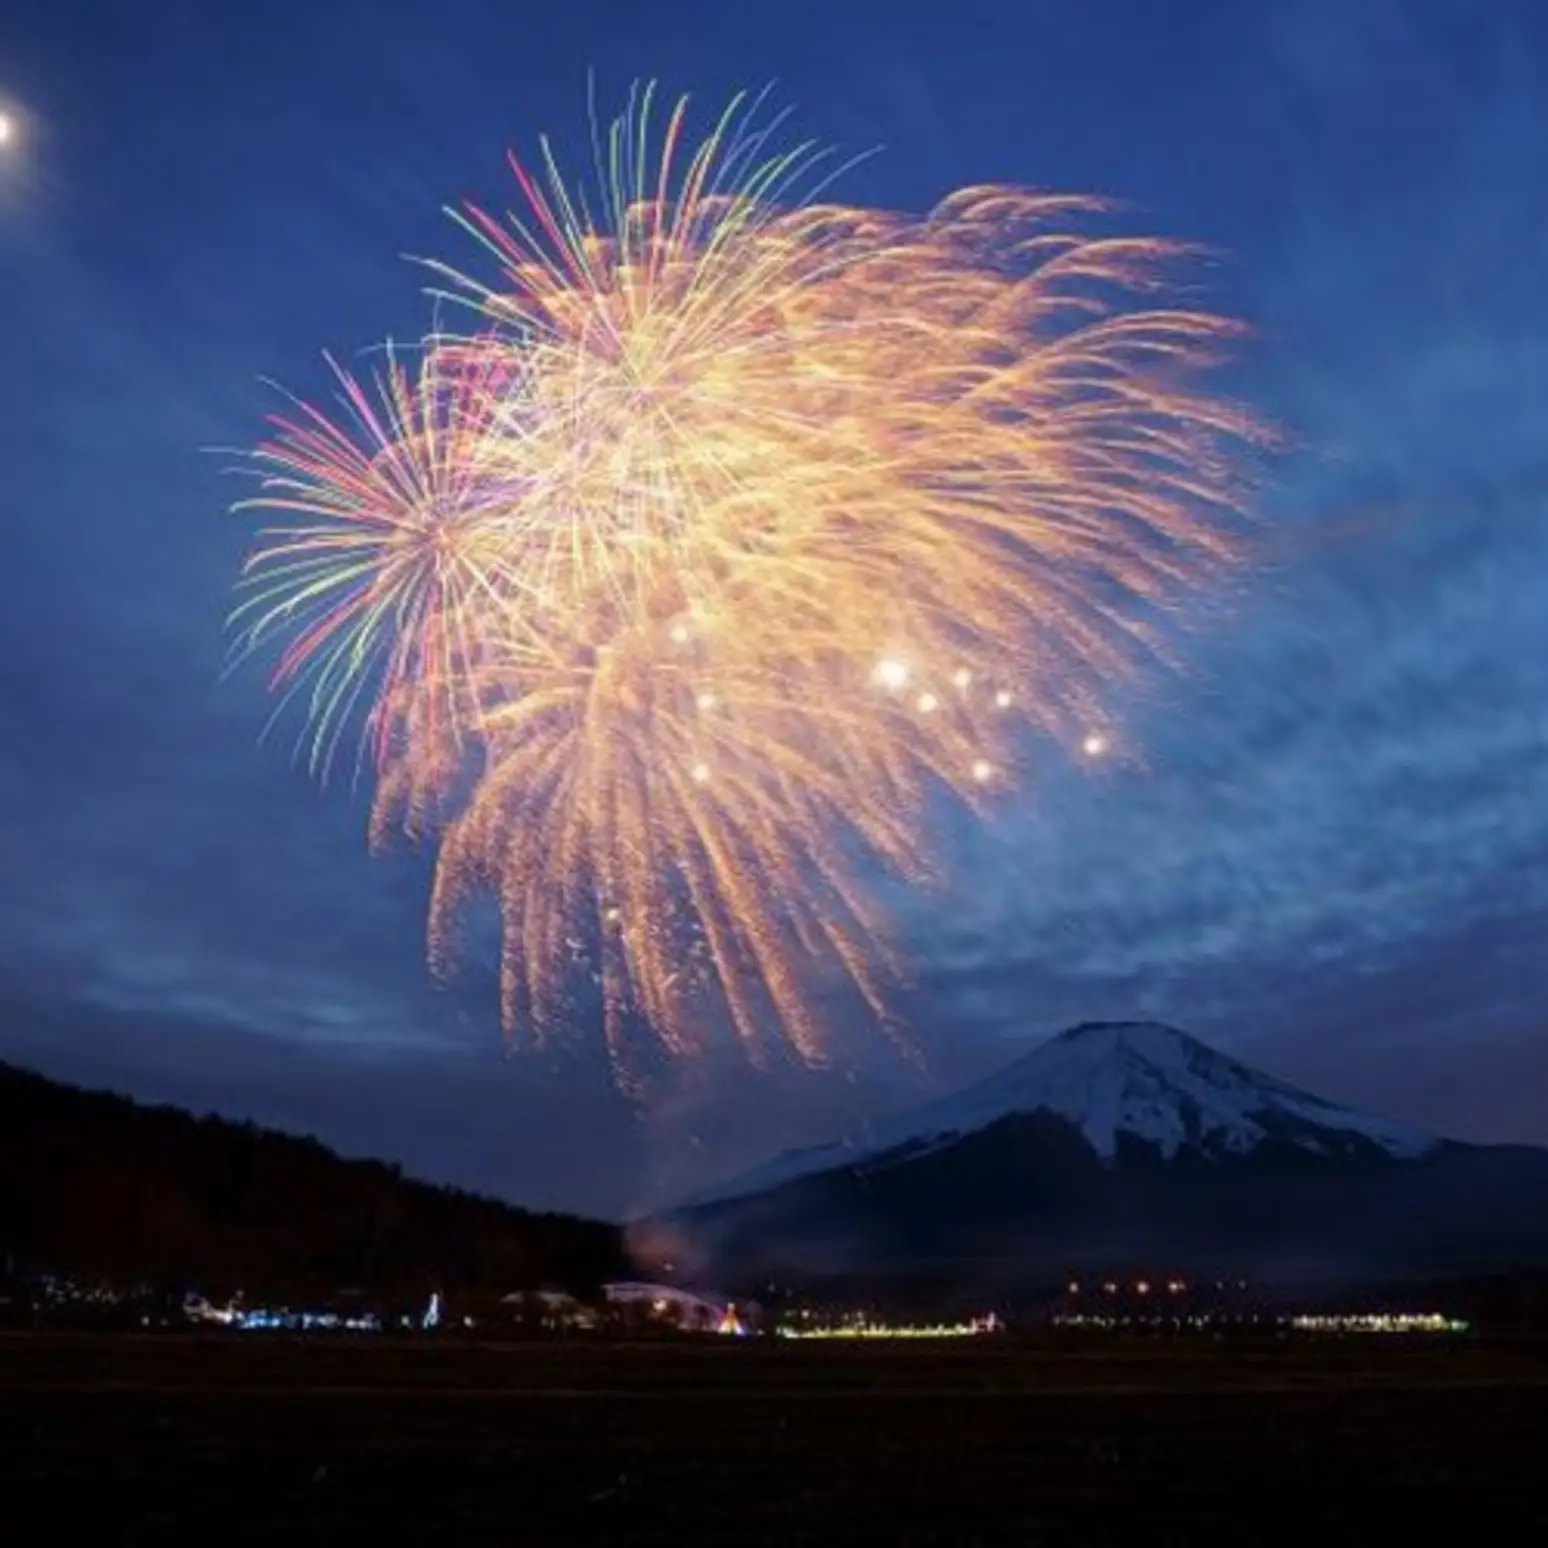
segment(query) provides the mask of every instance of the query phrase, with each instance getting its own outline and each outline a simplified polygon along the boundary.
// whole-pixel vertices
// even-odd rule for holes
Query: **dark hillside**
[[[542,1284],[583,1290],[625,1270],[621,1230],[610,1224],[516,1209],[495,1200],[407,1179],[394,1164],[344,1160],[315,1140],[73,1088],[0,1063],[0,1267],[18,1273],[46,1271],[172,1288],[193,1284],[210,1293],[329,1294],[346,1287],[376,1294],[447,1290],[508,1290]]]

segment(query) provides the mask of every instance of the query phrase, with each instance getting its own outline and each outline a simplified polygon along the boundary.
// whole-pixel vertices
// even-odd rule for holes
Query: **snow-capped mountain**
[[[1075,1269],[1168,1266],[1257,1278],[1473,1271],[1500,1264],[1548,1261],[1548,1150],[1460,1144],[1319,1098],[1237,1061],[1174,1029],[1149,1022],[1081,1025],[1053,1039],[988,1080],[839,1143],[786,1153],[659,1219],[677,1262],[692,1258],[720,1279],[912,1276],[982,1286],[1051,1283]]]
[[[1407,1160],[1427,1154],[1442,1141],[1422,1131],[1329,1102],[1228,1057],[1184,1032],[1156,1023],[1085,1023],[1061,1034],[994,1075],[958,1093],[836,1143],[788,1152],[690,1201],[695,1206],[761,1192],[830,1168],[880,1163],[893,1152],[914,1157],[1014,1115],[1048,1114],[1071,1123],[1100,1158],[1110,1164],[1116,1159],[1123,1139],[1153,1148],[1168,1160],[1179,1155],[1244,1156],[1270,1141],[1325,1155],[1345,1154],[1355,1149]]]

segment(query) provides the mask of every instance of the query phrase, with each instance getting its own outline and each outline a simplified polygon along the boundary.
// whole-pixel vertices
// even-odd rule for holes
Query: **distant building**
[[[691,1292],[675,1287],[645,1282],[619,1282],[603,1286],[604,1297],[609,1305],[632,1310],[649,1320],[684,1330],[717,1333],[740,1333],[745,1331],[745,1323],[736,1306],[724,1297]]]

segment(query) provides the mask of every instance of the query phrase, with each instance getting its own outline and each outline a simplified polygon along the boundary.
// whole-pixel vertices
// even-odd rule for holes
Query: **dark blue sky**
[[[424,865],[366,853],[362,799],[311,784],[282,739],[256,744],[266,707],[257,671],[220,684],[224,616],[244,541],[213,446],[249,444],[271,402],[259,378],[323,391],[322,348],[348,353],[423,328],[422,277],[398,255],[461,252],[440,205],[467,195],[504,203],[503,151],[546,130],[583,153],[587,69],[609,107],[642,75],[711,104],[774,78],[801,131],[853,150],[886,148],[841,186],[849,200],[921,209],[960,183],[1004,180],[1121,196],[1143,226],[1223,248],[1207,296],[1259,329],[1233,384],[1296,433],[1267,502],[1279,537],[1225,620],[1195,639],[1181,680],[1138,684],[1125,703],[1135,762],[1080,776],[1057,766],[994,828],[959,836],[946,896],[900,899],[923,976],[912,1005],[947,1081],[1087,1015],[1158,1015],[1321,1090],[1470,1137],[1548,1141],[1548,17],[1533,0],[1034,0],[753,5],[265,0],[7,0],[0,18],[0,93],[24,118],[0,180],[0,1053],[60,1075],[280,1123],[517,1198],[612,1209],[904,1095],[899,1074],[873,1070],[764,1084],[706,1070],[638,1126],[584,1064],[549,1070],[502,1059],[489,980],[435,991],[423,971]]]

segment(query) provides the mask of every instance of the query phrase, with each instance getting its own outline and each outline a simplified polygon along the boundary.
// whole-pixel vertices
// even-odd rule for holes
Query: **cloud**
[[[1235,602],[1232,620],[1193,639],[1181,681],[1142,683],[1126,703],[1143,767],[1096,767],[1083,779],[1050,765],[1024,809],[965,839],[948,905],[916,900],[914,927],[939,976],[988,1017],[995,994],[1039,982],[1052,1003],[1163,1004],[1184,1020],[1218,1022],[1220,1006],[1241,1014],[1275,984],[1297,997],[1296,973],[1356,996],[1365,976],[1418,961],[1460,938],[1522,944],[1548,915],[1548,583],[1548,463],[1540,451],[1548,382],[1548,293],[1527,254],[1544,222],[1548,126],[1518,89],[1429,99],[1425,112],[1445,108],[1443,148],[1386,194],[1378,184],[1293,211],[1286,236],[1254,282],[1267,335],[1249,385],[1284,415],[1305,446],[1283,466],[1271,500],[1277,543]],[[1309,31],[1287,65],[1291,92],[1305,90],[1307,61],[1335,57],[1350,92],[1374,73],[1437,65],[1408,35],[1398,58],[1382,42],[1401,18],[1380,6],[1355,54],[1344,56],[1324,35],[1346,8],[1295,11]],[[1529,950],[1447,957],[1483,1020],[1499,1000],[1501,957],[1527,972]],[[1457,1036],[1431,1023],[1420,975],[1406,1017],[1412,1040]],[[1328,81],[1310,80],[1326,110]]]

